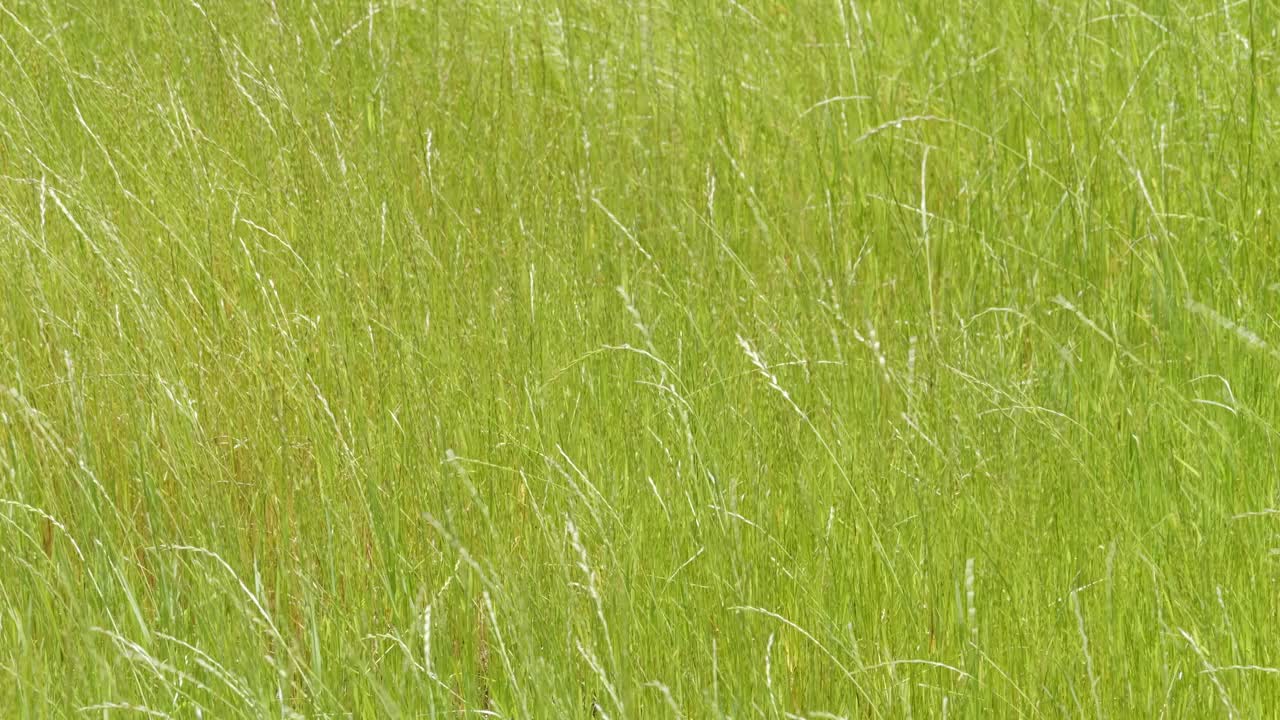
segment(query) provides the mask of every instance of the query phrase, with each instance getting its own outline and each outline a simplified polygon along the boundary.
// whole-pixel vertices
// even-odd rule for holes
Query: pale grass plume
[[[975,558],[967,558],[965,569],[965,583],[967,614],[967,620],[969,627],[972,641],[976,646],[978,637],[978,628],[976,598],[975,565]]]
[[[613,684],[609,679],[603,667],[597,657],[586,647],[579,640],[575,640],[575,644],[578,651],[590,668],[600,680],[614,706],[618,711],[620,717],[626,717],[625,706]]]
[[[780,395],[793,410],[803,419],[808,420],[807,416],[792,398],[791,394],[779,384],[778,379],[762,356],[749,341],[739,335],[737,340],[740,347],[762,377],[766,379],[770,388]]]
[[[511,691],[517,695],[521,704],[522,713],[524,717],[532,717],[529,710],[528,700],[514,669],[511,658],[504,641],[490,594],[487,589],[482,594],[483,603],[496,639],[498,643],[499,654],[503,661],[504,668],[507,676]]]
[[[582,574],[585,581],[585,590],[591,599],[609,651],[611,659],[616,657],[612,644],[611,635],[604,611],[603,601],[598,589],[596,572],[592,568],[585,548],[583,544],[578,529],[567,515],[565,519],[566,528],[571,540],[572,545],[578,557],[578,567]]]
[[[1072,609],[1077,621],[1077,627],[1081,642],[1082,653],[1084,657],[1090,692],[1095,706],[1096,717],[1105,718],[1102,707],[1101,698],[1098,692],[1098,680],[1095,673],[1093,657],[1090,651],[1090,645],[1088,636],[1086,632],[1084,618],[1079,599],[1078,590],[1073,590],[1070,594]]]
[[[1208,675],[1218,693],[1219,698],[1230,720],[1240,717],[1239,712],[1234,705],[1226,688],[1217,676],[1221,668],[1216,667],[1211,663],[1207,653],[1191,634],[1184,629],[1179,628],[1178,632],[1189,645],[1200,660],[1204,668],[1203,674]]]
[[[1207,318],[1222,329],[1233,334],[1250,348],[1269,355],[1275,359],[1280,360],[1280,353],[1256,333],[1247,327],[1224,316],[1211,307],[1188,297],[1185,302],[1185,306],[1189,311]]]

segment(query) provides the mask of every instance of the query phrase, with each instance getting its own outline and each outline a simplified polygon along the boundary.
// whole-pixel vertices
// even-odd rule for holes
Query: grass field
[[[1038,1],[602,2],[15,0],[0,3],[0,717],[978,718],[1259,718],[1280,709],[1280,244],[1278,238],[1280,7],[1274,0],[1211,2]]]

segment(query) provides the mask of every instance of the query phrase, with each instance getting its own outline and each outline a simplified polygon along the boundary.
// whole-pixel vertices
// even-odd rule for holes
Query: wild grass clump
[[[1280,651],[1276,647],[1280,344],[1278,202],[1276,2],[1217,3],[648,2],[85,3],[15,0],[0,15],[0,716],[683,718],[1264,717],[1280,703]]]

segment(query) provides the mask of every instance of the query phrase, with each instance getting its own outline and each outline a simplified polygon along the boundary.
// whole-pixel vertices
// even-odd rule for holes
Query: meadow
[[[1280,712],[1280,243],[1278,239],[1280,8],[1276,1],[1050,0],[597,1],[9,0],[0,3],[0,716],[120,718],[1260,718]]]

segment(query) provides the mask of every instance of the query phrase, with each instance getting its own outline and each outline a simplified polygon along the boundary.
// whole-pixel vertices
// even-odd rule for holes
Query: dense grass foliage
[[[0,4],[0,709],[3,717],[488,717],[529,718],[1264,717],[1280,703],[1280,485],[1280,247],[1276,214],[1280,7],[1272,0],[1225,2],[583,2],[15,1]]]

